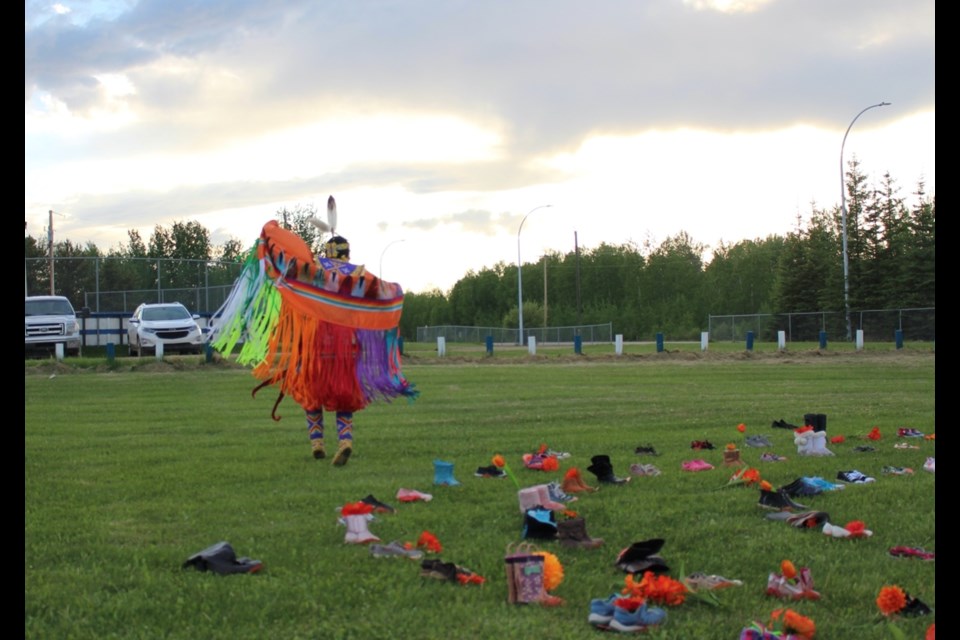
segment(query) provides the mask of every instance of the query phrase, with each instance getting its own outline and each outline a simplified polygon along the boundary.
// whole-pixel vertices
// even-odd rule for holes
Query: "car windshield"
[[[151,321],[161,321],[191,319],[191,316],[187,309],[181,306],[171,306],[169,307],[150,307],[144,308],[141,315],[142,320]]]
[[[50,315],[74,315],[74,311],[68,301],[60,299],[51,299],[47,300],[25,300],[25,316]]]

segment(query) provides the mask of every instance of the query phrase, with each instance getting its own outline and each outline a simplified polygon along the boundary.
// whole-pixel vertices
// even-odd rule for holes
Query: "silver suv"
[[[27,296],[25,300],[25,355],[32,352],[54,352],[57,344],[63,344],[64,354],[78,355],[81,347],[80,327],[76,313],[69,300],[62,296]]]

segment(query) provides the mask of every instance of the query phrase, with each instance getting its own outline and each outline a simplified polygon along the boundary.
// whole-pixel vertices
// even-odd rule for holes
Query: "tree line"
[[[844,284],[842,211],[839,206],[824,210],[812,203],[810,219],[787,234],[720,244],[705,260],[706,248],[684,230],[657,245],[611,244],[546,255],[522,266],[524,327],[563,326],[610,323],[627,340],[647,340],[660,331],[676,339],[693,339],[706,329],[708,316],[828,312],[891,309],[935,307],[935,198],[926,194],[923,182],[918,182],[909,205],[888,172],[877,187],[870,187],[854,158],[847,170],[847,276]],[[155,290],[162,281],[163,288],[230,287],[248,248],[234,238],[217,247],[211,243],[209,231],[197,222],[175,222],[169,229],[157,225],[147,243],[132,229],[125,244],[103,252],[91,242],[82,247],[67,240],[55,243],[55,289],[79,306],[89,290]],[[445,325],[517,327],[517,265],[502,262],[466,274],[448,291],[406,292],[400,333],[409,339],[415,336],[417,327]],[[25,237],[25,285],[30,292],[49,290],[50,274],[47,245],[29,235]],[[307,219],[318,214],[312,205],[278,210],[274,217],[319,250],[322,239]]]

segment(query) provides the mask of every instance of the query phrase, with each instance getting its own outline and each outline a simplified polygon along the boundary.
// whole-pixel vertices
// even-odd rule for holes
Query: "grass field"
[[[343,469],[311,458],[302,412],[288,399],[278,405],[279,423],[269,417],[277,395],[268,389],[250,397],[255,382],[248,372],[228,363],[193,358],[39,361],[25,366],[25,638],[224,638],[385,638],[572,639],[598,636],[587,620],[590,601],[623,589],[625,574],[614,566],[618,551],[634,542],[663,537],[662,555],[675,578],[698,570],[744,581],[744,585],[718,592],[719,607],[692,598],[668,611],[666,623],[645,633],[650,638],[737,639],[741,628],[785,605],[815,620],[821,639],[877,639],[895,637],[879,620],[875,599],[882,585],[897,584],[936,610],[935,562],[890,557],[887,549],[901,544],[935,550],[935,476],[921,468],[935,453],[935,440],[909,441],[919,449],[895,449],[897,427],[935,433],[935,356],[931,348],[828,351],[714,349],[703,355],[696,346],[610,357],[607,353],[569,358],[565,348],[536,357],[458,353],[446,358],[409,348],[404,372],[422,393],[417,402],[374,405],[355,415],[356,452]],[[536,545],[561,559],[565,580],[552,592],[566,601],[558,608],[508,605],[503,558],[508,545],[521,541],[522,522],[513,481],[473,476],[497,452],[503,454],[522,487],[560,479],[569,467],[579,467],[590,485],[598,484],[586,469],[593,455],[608,454],[618,475],[626,477],[633,462],[654,462],[663,472],[658,477],[635,477],[624,486],[606,485],[570,504],[604,545],[597,549],[568,549],[551,540]],[[741,446],[743,458],[775,487],[814,474],[834,481],[839,470],[858,469],[877,481],[803,499],[804,504],[829,513],[834,525],[861,519],[875,534],[867,539],[837,539],[766,519],[755,488],[726,485],[733,470],[721,464],[721,448],[751,435],[765,435],[787,462],[759,462],[763,450]],[[462,585],[421,578],[419,563],[405,558],[374,558],[364,545],[346,544],[337,508],[370,495],[397,507],[397,514],[378,515],[368,528],[383,541],[414,541],[426,530],[444,545],[439,557],[485,576],[484,585]],[[186,557],[221,540],[265,564],[260,573],[226,576],[180,568]],[[790,430],[770,428],[774,419],[802,425],[804,413],[826,413],[829,436],[847,436],[830,457],[798,457]],[[785,558],[810,569],[821,600],[785,603],[764,594],[768,576]],[[527,470],[520,457],[542,444],[571,454],[555,472]],[[452,462],[459,487],[433,485],[436,459]],[[935,616],[897,621],[906,638],[921,638]],[[399,487],[433,494],[431,502],[400,503],[394,498]],[[884,434],[873,453],[853,451],[874,425]],[[716,469],[697,473],[681,472],[683,460],[706,458]],[[886,465],[913,467],[914,475],[884,475]],[[690,441],[707,439],[718,449],[693,452]],[[634,448],[651,443],[661,456],[637,456]]]

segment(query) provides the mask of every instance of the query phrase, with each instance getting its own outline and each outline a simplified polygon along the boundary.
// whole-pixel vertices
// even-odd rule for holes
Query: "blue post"
[[[108,361],[112,363],[115,358],[115,344],[112,342],[108,342],[106,345],[106,354]]]
[[[205,362],[210,364],[213,360],[213,350],[211,345],[208,341],[204,346]]]
[[[574,337],[574,350],[575,354],[580,355],[582,354],[582,337],[578,335]]]
[[[486,351],[488,356],[493,356],[493,336],[489,335],[485,337]]]
[[[899,329],[895,331],[895,343],[898,350],[903,348],[903,331]]]
[[[819,331],[819,348],[824,350],[827,346],[827,335],[826,331]]]
[[[659,353],[664,351],[664,338],[663,333],[656,333],[656,351]]]
[[[746,351],[753,351],[754,341],[754,332],[749,330],[746,334]]]

